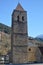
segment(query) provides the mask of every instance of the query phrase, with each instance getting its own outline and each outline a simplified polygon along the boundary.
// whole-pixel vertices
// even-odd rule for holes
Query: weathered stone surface
[[[27,20],[27,12],[25,11],[18,11],[14,10],[12,16],[13,22],[17,21],[17,17],[19,14],[19,21],[22,22],[26,22]],[[22,21],[22,16],[24,16],[24,21]]]
[[[18,22],[14,22],[13,31],[15,33],[27,33],[27,23]]]
[[[41,61],[40,57],[41,59],[41,54],[39,49],[38,46],[40,46],[39,42],[38,42],[34,39],[30,38],[28,41],[27,30],[27,15],[26,11],[24,11],[18,10],[20,11],[14,10],[12,16],[12,39],[11,40],[12,44],[11,42],[12,48],[12,57],[13,63],[26,63],[30,61],[31,62],[40,62]],[[22,18],[23,16],[23,20]],[[18,9],[18,8],[17,7],[17,9]]]
[[[13,45],[23,45],[21,46],[27,45],[27,36],[26,35],[22,35],[16,34],[14,35],[13,36]]]
[[[27,61],[27,53],[19,52],[13,52],[13,62],[16,63],[26,63]]]
[[[41,54],[39,48],[37,47],[32,46],[28,46],[28,61],[35,62],[41,62],[41,60],[40,57],[41,59]],[[29,50],[30,49],[32,50]]]
[[[27,47],[22,46],[24,47],[16,46],[18,47],[13,47],[13,49],[15,52],[22,53],[27,53]]]
[[[12,42],[12,54],[13,58],[12,56],[13,63],[26,63],[28,58],[27,55],[28,57],[27,52],[27,45],[28,47],[27,38],[27,15],[26,11],[16,11],[16,9],[13,13],[12,18],[12,40],[11,38]],[[22,18],[23,16],[24,20]]]

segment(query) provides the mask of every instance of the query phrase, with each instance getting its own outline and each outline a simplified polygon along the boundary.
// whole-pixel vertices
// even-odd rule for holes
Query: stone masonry
[[[11,57],[12,61],[11,59],[12,63],[16,64],[14,63],[18,64],[19,63],[27,63],[32,62],[30,63],[35,62],[33,63],[43,62],[43,57],[42,59],[43,55],[42,54],[43,50],[41,53],[41,49],[40,46],[43,46],[43,41],[42,43],[32,38],[29,39],[28,37],[27,30],[27,13],[22,7],[19,3],[14,11],[13,9],[12,18],[12,29],[11,42],[11,50],[12,54],[11,52]]]
[[[27,45],[28,47],[27,40],[27,36],[28,38],[27,31],[27,15],[26,11],[22,8],[20,4],[19,3],[14,11],[13,10],[12,17],[12,40],[11,38],[12,42],[11,40],[12,44],[11,42],[12,46],[11,44],[12,48],[11,46],[12,50],[12,62],[15,63],[26,63],[28,58],[27,55],[28,57],[27,52]]]

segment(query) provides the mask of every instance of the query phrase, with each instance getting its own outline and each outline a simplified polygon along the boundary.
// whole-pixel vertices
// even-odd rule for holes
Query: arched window
[[[19,21],[19,14],[17,17],[17,21]]]
[[[22,21],[24,21],[24,16],[22,16]]]

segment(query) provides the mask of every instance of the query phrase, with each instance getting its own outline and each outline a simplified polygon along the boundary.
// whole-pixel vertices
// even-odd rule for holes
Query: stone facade
[[[13,32],[12,36],[12,40],[11,38],[12,42],[11,45],[12,43],[12,49],[13,53],[12,51],[12,57],[13,63],[26,63],[28,58],[27,55],[27,46],[28,46],[27,42],[28,38],[27,33],[27,15],[26,11],[23,10],[20,4],[18,4],[17,8],[13,11],[12,18],[12,34]]]
[[[27,30],[27,12],[22,8],[20,4],[19,3],[14,11],[13,10],[12,17],[12,32],[10,27],[9,29],[9,27],[4,25],[4,27],[1,23],[0,28],[0,52],[3,56],[3,54],[6,55],[9,53],[10,59],[10,63],[31,63],[29,62],[34,63],[43,62],[43,42],[41,42],[35,39],[36,38],[28,37]],[[7,48],[6,46],[7,44]],[[3,28],[2,29],[2,27],[3,27]],[[12,33],[12,34],[11,35],[11,33]]]
[[[43,42],[42,44],[38,41],[34,39],[30,39],[32,38],[28,39],[27,28],[27,12],[22,8],[20,4],[19,3],[14,11],[13,10],[12,17],[12,30],[11,43],[12,57],[12,63],[17,63],[15,64],[19,63],[23,63],[36,62],[41,62],[42,56],[41,52],[39,48],[39,47],[43,45]]]
[[[41,56],[41,53],[38,47],[31,46],[29,47],[28,48],[28,62],[41,62],[41,58],[40,60]]]

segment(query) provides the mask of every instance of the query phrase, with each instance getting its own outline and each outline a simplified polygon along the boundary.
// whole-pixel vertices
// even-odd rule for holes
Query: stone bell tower
[[[12,16],[12,31],[11,42],[12,56],[12,62],[15,63],[26,63],[28,58],[27,55],[27,45],[28,47],[27,40],[28,35],[27,32],[27,13],[22,7],[19,3],[18,4],[15,10],[13,11]]]

